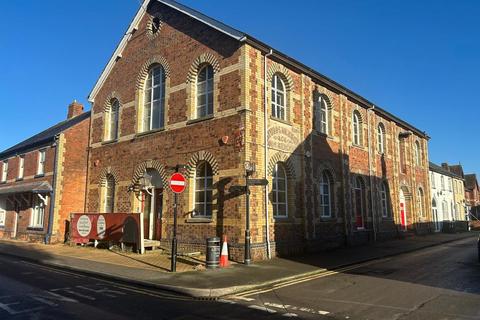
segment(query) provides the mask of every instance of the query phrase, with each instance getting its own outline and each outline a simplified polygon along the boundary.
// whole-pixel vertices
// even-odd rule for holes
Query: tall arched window
[[[355,110],[353,113],[352,120],[352,128],[353,144],[359,146],[362,144],[361,127],[361,117],[358,111]]]
[[[119,119],[120,107],[119,101],[116,99],[112,99],[107,115],[107,125],[106,140],[108,141],[112,140],[116,140],[118,137]]]
[[[377,128],[377,149],[379,153],[384,154],[386,150],[386,143],[385,128],[383,124],[384,123],[380,123]]]
[[[382,217],[386,218],[389,216],[389,212],[388,191],[387,182],[383,181],[380,187],[380,196],[382,213]]]
[[[279,75],[275,74],[272,78],[272,85],[271,83],[272,89],[271,96],[272,102],[271,100],[272,108],[272,116],[282,120],[286,120],[286,94],[285,85],[283,81]]]
[[[287,179],[286,172],[284,167],[281,163],[277,163],[274,169],[272,179],[272,183],[273,187],[272,190],[273,202],[272,200],[273,206],[273,213],[274,217],[288,217],[287,204]]]
[[[196,118],[202,118],[213,114],[214,86],[214,71],[212,66],[208,64],[204,64],[199,70],[197,80],[197,93]]]
[[[333,198],[334,182],[332,177],[330,173],[326,170],[322,172],[320,180],[320,201],[321,217],[329,218],[334,215],[333,208]]]
[[[330,127],[329,122],[329,113],[328,102],[324,96],[322,95],[321,94],[315,104],[315,129],[320,132],[328,135]]]
[[[113,175],[108,174],[106,178],[104,189],[104,206],[103,211],[106,213],[113,213],[114,211],[115,195],[115,180],[113,176]]]
[[[212,217],[213,201],[213,172],[211,167],[209,163],[205,161],[202,161],[197,164],[195,174],[195,193],[194,197],[195,201],[195,216],[204,217]]]
[[[364,229],[365,205],[365,186],[364,182],[361,177],[356,177],[354,184],[353,206],[354,210],[355,226],[358,229]]]
[[[422,188],[418,188],[417,193],[417,202],[418,212],[420,217],[423,217],[425,212],[424,209],[424,195],[423,190]]]
[[[421,164],[422,157],[420,144],[419,143],[418,141],[415,141],[415,162],[417,166],[420,166]]]
[[[147,79],[144,94],[145,94],[144,98],[143,123],[143,130],[148,131],[162,128],[164,127],[165,109],[165,86],[166,78],[164,69],[161,65],[157,65],[150,69]]]

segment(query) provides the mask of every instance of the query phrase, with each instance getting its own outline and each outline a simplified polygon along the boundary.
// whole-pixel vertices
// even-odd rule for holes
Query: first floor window
[[[326,218],[332,217],[333,213],[332,206],[332,199],[333,181],[332,177],[328,171],[323,171],[320,182],[320,201],[321,213],[321,217],[328,217]]]
[[[361,117],[358,111],[354,111],[353,114],[352,126],[353,144],[358,146],[361,145],[362,141],[361,132],[362,128],[361,127],[362,122],[361,121]]]
[[[40,150],[38,154],[38,160],[37,175],[41,175],[44,174],[45,168],[45,159],[46,151],[44,150]]]
[[[214,82],[214,74],[213,67],[207,64],[200,68],[198,73],[197,84],[197,94],[196,117],[199,118],[205,117],[213,114],[213,104]]]
[[[380,195],[381,201],[382,217],[386,218],[389,214],[388,201],[388,189],[385,181],[381,184]]]
[[[285,85],[283,81],[279,75],[275,74],[272,79],[271,88],[271,98],[272,116],[282,120],[286,120],[286,94]]]
[[[155,130],[164,127],[165,109],[165,95],[166,77],[164,68],[160,65],[155,65],[149,72],[146,83],[144,92],[143,129],[145,131]]]
[[[45,204],[43,200],[37,195],[34,195],[33,205],[31,218],[30,221],[30,227],[37,228],[43,228],[44,224],[45,210]]]
[[[274,169],[272,179],[272,186],[273,184],[272,192],[273,202],[272,200],[273,208],[273,213],[274,217],[288,217],[287,206],[287,179],[285,169],[281,163],[277,163]]]
[[[23,179],[24,175],[24,168],[25,158],[23,155],[19,157],[19,161],[18,174],[18,179]]]
[[[2,180],[0,181],[5,182],[7,181],[8,169],[8,161],[4,161],[3,163],[2,170]]]
[[[195,216],[206,217],[212,216],[213,192],[213,174],[212,169],[209,163],[205,161],[203,161],[197,164],[195,175]]]

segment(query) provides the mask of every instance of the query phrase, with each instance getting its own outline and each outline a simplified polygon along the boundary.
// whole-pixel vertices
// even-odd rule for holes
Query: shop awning
[[[49,193],[53,190],[51,186],[48,182],[44,181],[40,181],[38,182],[24,183],[5,186],[0,186],[0,195],[12,194],[21,193],[34,193],[38,194],[45,193]]]

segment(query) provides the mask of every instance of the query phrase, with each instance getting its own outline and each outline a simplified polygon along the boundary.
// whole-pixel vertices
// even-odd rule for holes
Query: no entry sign
[[[178,173],[174,173],[170,179],[170,186],[171,190],[175,193],[181,193],[185,190],[186,186],[186,181],[185,177],[182,174]]]

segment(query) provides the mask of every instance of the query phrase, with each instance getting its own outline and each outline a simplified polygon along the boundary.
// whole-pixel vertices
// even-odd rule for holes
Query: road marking
[[[126,295],[126,293],[118,291],[119,290],[112,290],[104,287],[100,289],[94,289],[87,287],[79,285],[75,287],[78,288],[88,291],[93,292],[94,292],[98,294],[104,295],[108,297],[114,298],[118,297],[115,295]]]
[[[248,308],[253,309],[254,309],[270,313],[274,314],[278,312],[277,311],[272,309],[267,308],[262,306],[254,305],[249,305]]]
[[[60,291],[62,292],[66,292],[72,295],[82,298],[92,301],[95,301],[96,299],[96,298],[86,295],[80,293],[72,290],[70,287],[66,287],[68,288],[61,288],[49,290],[52,292],[56,292]]]
[[[298,315],[294,313],[284,313],[286,314],[282,314],[282,316],[287,317],[298,317]]]
[[[9,302],[0,302],[0,309],[4,310],[5,311],[11,315],[17,315],[26,313],[30,313],[42,310],[45,307],[40,307],[42,306],[32,308],[22,309],[19,308],[17,309],[12,306],[21,306],[22,301],[16,300],[13,301]],[[21,297],[7,296],[3,296],[2,299],[3,299],[11,298],[16,299]]]

